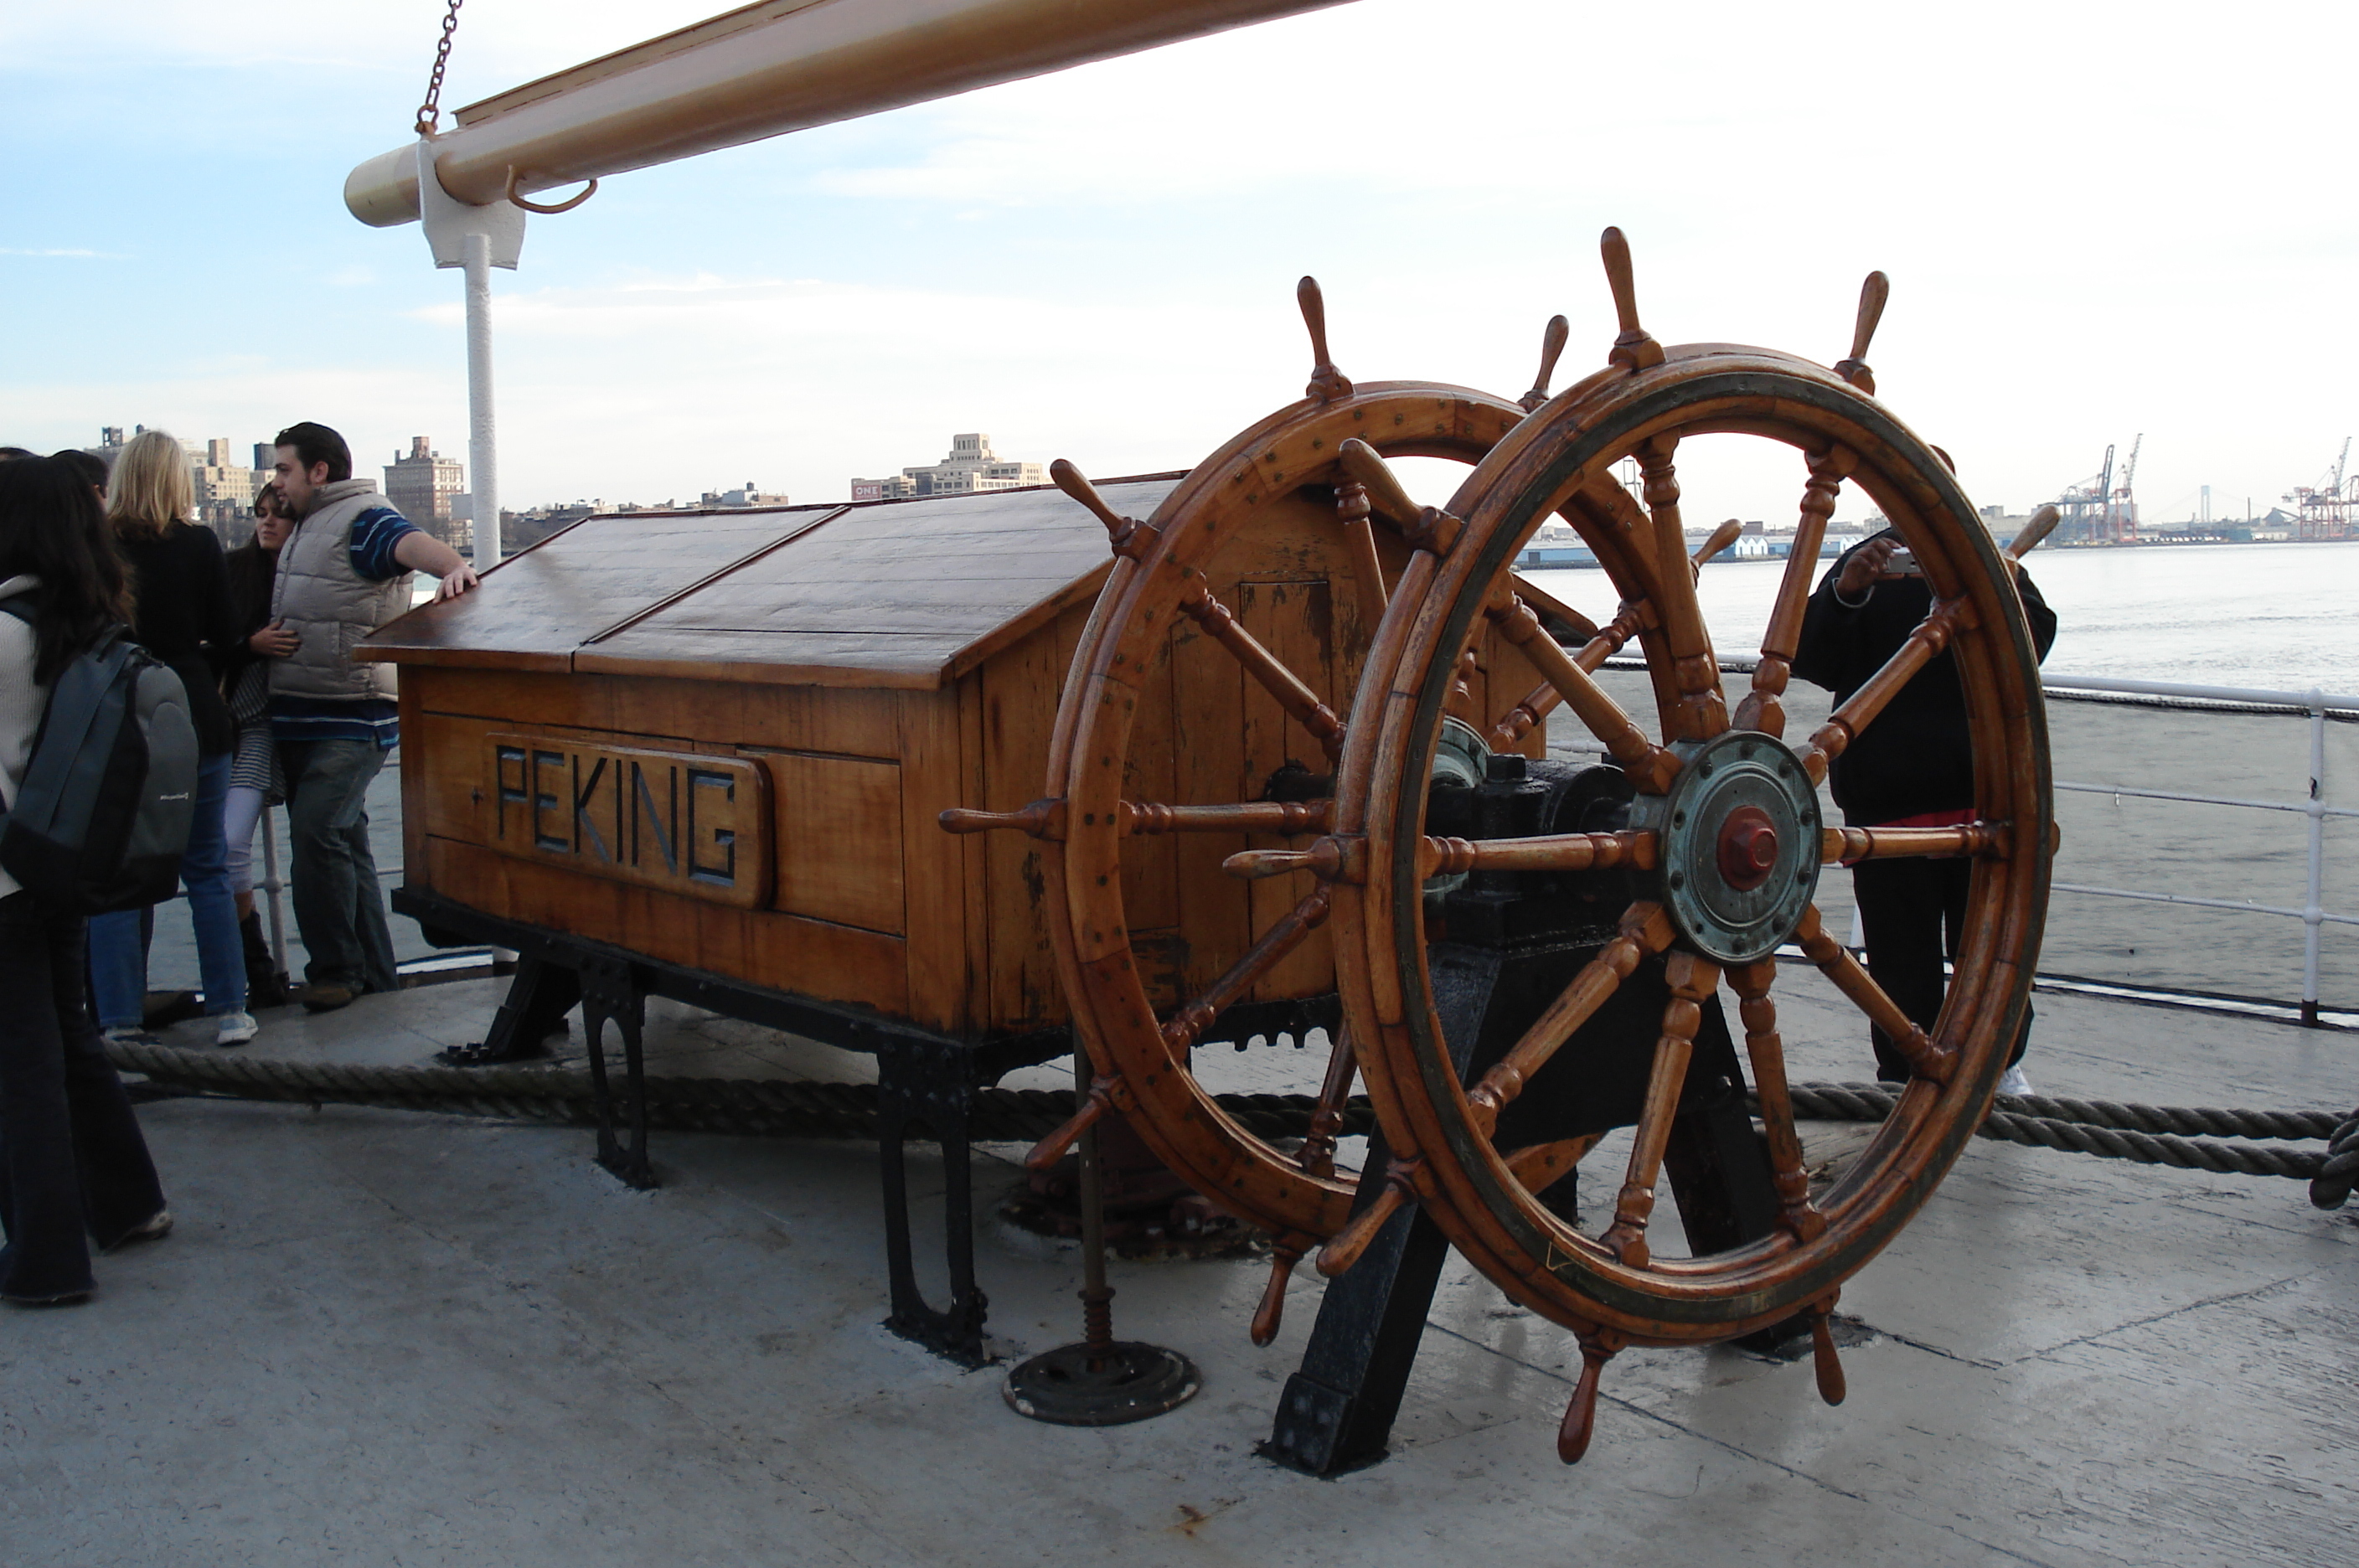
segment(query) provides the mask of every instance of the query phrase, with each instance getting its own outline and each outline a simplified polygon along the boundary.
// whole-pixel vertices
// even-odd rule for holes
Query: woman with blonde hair
[[[216,1043],[240,1046],[255,1038],[238,921],[227,868],[224,817],[235,732],[220,688],[221,668],[239,637],[223,548],[213,531],[188,521],[193,505],[189,458],[178,441],[162,431],[146,430],[134,437],[117,459],[107,489],[106,519],[132,580],[136,602],[133,634],[150,654],[180,674],[201,754],[195,815],[180,873],[194,929],[206,1013],[216,1020]],[[143,1029],[147,953],[155,909],[147,907],[92,917],[90,931],[92,984],[102,1030],[111,1039],[137,1038]]]

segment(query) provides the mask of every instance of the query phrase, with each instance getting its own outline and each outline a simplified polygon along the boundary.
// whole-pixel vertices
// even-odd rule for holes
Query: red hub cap
[[[1745,805],[1731,812],[1722,827],[1717,844],[1717,864],[1724,882],[1735,891],[1750,891],[1766,882],[1777,864],[1779,846],[1776,829],[1768,814],[1757,806]]]

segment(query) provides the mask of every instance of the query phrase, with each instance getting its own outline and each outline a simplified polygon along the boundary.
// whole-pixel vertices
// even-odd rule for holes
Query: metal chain
[[[416,128],[419,136],[430,136],[435,134],[439,121],[439,103],[462,0],[449,0],[448,12],[441,25],[441,31],[425,99],[419,109]]]

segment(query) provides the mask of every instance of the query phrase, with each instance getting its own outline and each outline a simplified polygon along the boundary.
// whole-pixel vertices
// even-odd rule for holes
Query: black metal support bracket
[[[870,1011],[819,1001],[636,955],[618,947],[485,913],[427,890],[405,887],[393,893],[393,908],[455,939],[513,947],[526,964],[544,966],[552,990],[534,993],[550,1005],[578,974],[588,1058],[599,1112],[599,1162],[636,1187],[655,1184],[647,1156],[641,1035],[646,997],[653,995],[877,1057],[879,1071],[879,1150],[893,1331],[966,1366],[982,1365],[987,1300],[975,1279],[973,1219],[973,1182],[967,1119],[974,1093],[1015,1069],[1066,1056],[1072,1048],[1070,1031],[1059,1029],[979,1041],[949,1039]],[[918,1128],[933,1136],[942,1149],[945,1180],[945,1239],[951,1293],[947,1310],[930,1306],[916,1279],[905,1147]],[[609,1019],[623,1037],[625,1076],[621,1094],[611,1094],[602,1040]],[[540,1014],[519,1000],[523,968],[501,1017],[516,1008],[521,1029]]]
[[[542,956],[525,955],[516,960],[508,991],[481,1042],[454,1047],[437,1053],[436,1060],[443,1065],[465,1067],[494,1066],[544,1058],[550,1054],[546,1041],[565,1032],[567,1014],[582,1002],[581,980],[574,969]]]
[[[657,1185],[647,1155],[647,1125],[642,1040],[646,995],[630,964],[605,958],[588,959],[580,969],[586,1052],[598,1118],[597,1161],[632,1188],[647,1191]],[[616,1027],[624,1046],[625,1087],[619,1105],[611,1087],[603,1047],[604,1028],[611,1020]],[[626,1116],[631,1127],[627,1140],[620,1130]]]
[[[879,1051],[879,1155],[884,1200],[891,1308],[886,1327],[965,1366],[982,1366],[987,1359],[982,1335],[989,1304],[974,1276],[973,1200],[967,1116],[974,1085],[973,1052],[954,1041],[911,1043]],[[943,1224],[951,1297],[947,1310],[929,1304],[916,1277],[905,1143],[914,1124],[930,1132],[941,1149],[945,1186]]]
[[[1312,1475],[1330,1476],[1384,1458],[1449,1248],[1440,1230],[1415,1206],[1391,1218],[1347,1274],[1328,1286],[1301,1365],[1284,1388],[1264,1456]],[[1467,1082],[1504,1055],[1613,934],[1582,908],[1617,909],[1627,898],[1614,883],[1535,882],[1480,873],[1444,903],[1445,939],[1430,947],[1428,971],[1446,1046],[1461,1080]],[[1727,1251],[1770,1232],[1778,1215],[1769,1163],[1745,1108],[1744,1078],[1718,998],[1705,1003],[1664,1165],[1694,1251]],[[1659,959],[1633,973],[1566,1042],[1501,1116],[1495,1140],[1503,1150],[1634,1124],[1643,1104],[1669,989]],[[1601,826],[1571,815],[1591,800],[1627,799],[1627,787],[1606,771],[1494,757],[1491,779],[1450,805],[1475,838]],[[1380,1136],[1373,1137],[1353,1213],[1374,1202],[1390,1161]],[[1569,1222],[1578,1216],[1577,1171],[1537,1196]]]

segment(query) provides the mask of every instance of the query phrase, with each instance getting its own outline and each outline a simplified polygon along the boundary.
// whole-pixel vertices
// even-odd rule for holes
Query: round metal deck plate
[[[1790,935],[1814,893],[1819,874],[1821,820],[1815,789],[1792,753],[1776,738],[1733,729],[1704,742],[1677,745],[1684,767],[1665,796],[1637,800],[1632,825],[1654,828],[1662,836],[1658,867],[1658,895],[1683,941],[1703,955],[1723,964],[1752,963],[1767,956]],[[1773,857],[1761,844],[1762,865],[1754,866],[1750,857],[1764,822],[1776,841]],[[1732,880],[1731,851],[1753,869]]]
[[[1175,1351],[1139,1343],[1116,1341],[1101,1348],[1072,1343],[1023,1361],[1010,1372],[1002,1389],[1006,1401],[1019,1415],[1050,1423],[1084,1426],[1124,1424],[1165,1413],[1190,1399],[1201,1388],[1201,1374],[1191,1362]]]

